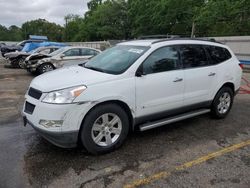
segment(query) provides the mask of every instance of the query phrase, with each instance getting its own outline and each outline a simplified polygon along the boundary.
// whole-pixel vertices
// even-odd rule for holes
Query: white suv
[[[29,124],[45,138],[56,145],[63,147],[73,147],[80,143],[91,153],[96,154],[109,152],[121,146],[130,130],[138,129],[143,131],[210,112],[215,118],[224,118],[229,112],[232,106],[234,97],[240,86],[242,72],[237,59],[229,48],[219,43],[199,40],[183,39],[172,39],[170,40],[144,40],[124,42],[103,52],[86,63],[78,66],[67,67],[39,76],[32,81],[26,95],[26,99],[23,110],[25,124]]]

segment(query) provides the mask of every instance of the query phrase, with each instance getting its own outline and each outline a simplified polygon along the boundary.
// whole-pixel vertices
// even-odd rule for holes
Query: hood
[[[38,53],[34,53],[36,54],[33,54],[26,58],[28,59],[25,60],[33,60],[45,58],[50,57],[50,55],[46,54]]]
[[[117,79],[117,75],[108,74],[88,69],[81,66],[71,66],[69,67],[61,68],[41,75],[33,79],[30,86],[43,92],[50,92],[50,91],[62,89],[80,85],[90,86],[90,85],[113,80]]]

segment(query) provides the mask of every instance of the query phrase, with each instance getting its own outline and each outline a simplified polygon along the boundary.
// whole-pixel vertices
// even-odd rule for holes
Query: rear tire
[[[212,104],[211,109],[211,113],[214,118],[218,119],[222,119],[226,117],[230,111],[233,103],[234,98],[234,94],[231,88],[227,87],[222,87],[216,95]]]
[[[96,155],[96,154],[100,154],[107,153],[113,151],[121,146],[124,142],[128,134],[129,130],[129,120],[128,116],[124,110],[119,106],[115,104],[107,104],[96,107],[90,111],[86,117],[82,125],[80,133],[80,138],[83,145],[89,153]]]
[[[38,73],[41,74],[46,73],[44,72],[48,72],[54,70],[54,66],[50,63],[44,63],[40,65],[37,69],[38,69]]]

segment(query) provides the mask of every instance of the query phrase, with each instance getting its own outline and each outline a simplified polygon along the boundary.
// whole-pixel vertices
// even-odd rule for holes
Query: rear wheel
[[[107,104],[105,105],[99,106],[93,109],[86,117],[83,123],[80,134],[81,140],[83,145],[90,153],[95,154],[100,154],[110,152],[116,149],[122,145],[126,138],[129,130],[129,122],[128,117],[125,111],[119,106],[115,104]]]
[[[50,63],[43,63],[45,64],[41,64],[38,68],[38,73],[40,74],[44,74],[42,73],[48,72],[54,70],[54,66]]]
[[[211,108],[212,115],[216,118],[221,119],[221,118],[225,118],[230,111],[232,106],[234,97],[232,89],[228,87],[223,87],[216,95]]]

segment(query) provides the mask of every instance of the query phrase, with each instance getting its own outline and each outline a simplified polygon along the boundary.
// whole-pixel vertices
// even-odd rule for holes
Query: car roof
[[[207,39],[189,38],[167,38],[165,39],[153,39],[139,40],[135,40],[123,42],[118,44],[119,45],[123,45],[140,46],[152,46],[161,43],[172,45],[176,44],[199,44],[208,45],[221,46],[225,47],[226,46],[218,42]]]
[[[62,48],[66,50],[78,48],[90,49],[98,51],[101,51],[99,50],[94,48],[81,46],[67,46]]]

